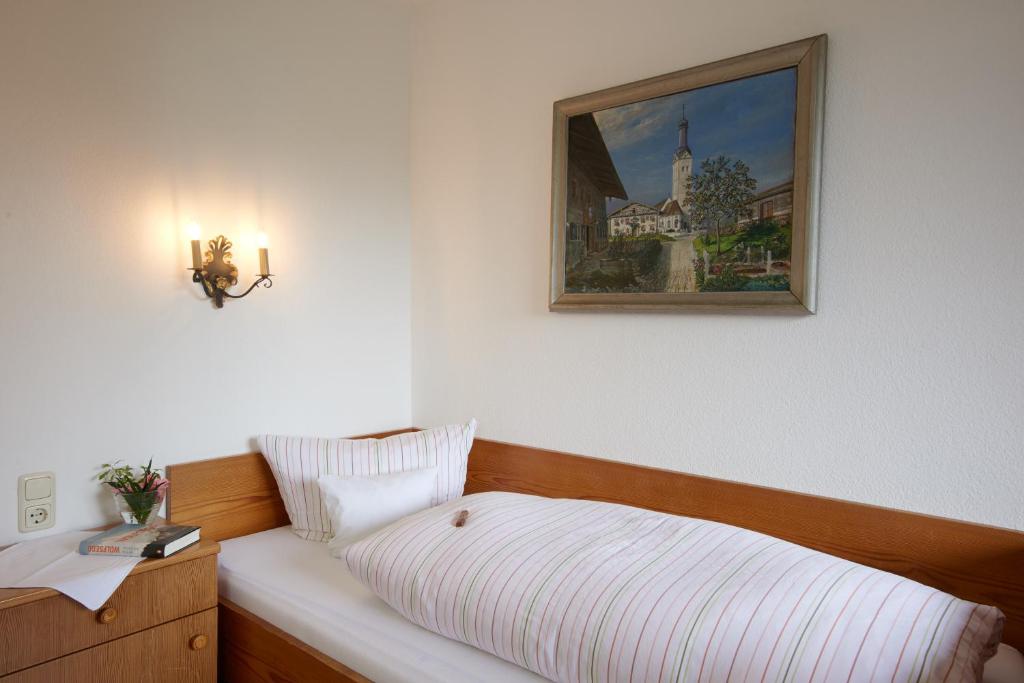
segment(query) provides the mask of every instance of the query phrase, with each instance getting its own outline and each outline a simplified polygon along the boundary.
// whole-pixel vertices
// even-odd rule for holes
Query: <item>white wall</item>
[[[400,4],[376,0],[165,2],[3,2],[0,16],[0,329],[0,543],[26,538],[16,528],[16,476],[45,468],[57,471],[59,529],[95,525],[110,517],[111,501],[89,477],[108,460],[172,462],[246,451],[258,431],[341,435],[410,425],[410,269],[408,179],[409,12]],[[256,266],[254,236],[258,224],[269,234],[275,285],[214,311],[188,278],[189,254],[182,224],[193,216],[205,224],[208,238],[221,231],[234,240],[241,284],[249,284]]]
[[[419,7],[414,24],[412,117],[413,239],[413,420],[423,426],[476,414],[481,436],[840,497],[1024,529],[1024,284],[1024,193],[1021,188],[1024,6],[1019,0],[872,2],[789,0],[682,1],[678,0],[441,0]],[[819,315],[811,317],[758,317],[739,315],[561,314],[547,313],[551,106],[555,100],[818,34],[829,33],[829,45],[821,231]],[[625,29],[636,38],[630,50],[616,37]]]
[[[5,2],[0,10],[0,336],[0,543],[17,540],[15,478],[22,473],[51,468],[58,472],[58,529],[95,525],[110,517],[110,502],[88,478],[105,460],[175,462],[247,450],[258,431],[343,434],[478,416],[484,436],[1023,528],[1024,296],[1018,269],[1024,260],[1020,182],[1024,5],[1017,1],[884,3],[637,0],[438,0],[418,5],[409,53],[409,12],[400,1],[370,0],[155,3],[99,2]],[[819,315],[803,318],[690,315],[551,314],[546,311],[551,103],[558,99],[819,33],[830,33]],[[184,222],[192,217],[233,238],[243,284],[253,277],[257,225],[270,234],[275,286],[213,311],[189,280]],[[643,28],[632,51],[602,47],[629,21]]]

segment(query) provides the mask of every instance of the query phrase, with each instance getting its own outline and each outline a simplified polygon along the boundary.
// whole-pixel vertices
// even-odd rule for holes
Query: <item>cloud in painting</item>
[[[644,140],[673,122],[673,103],[670,98],[659,98],[654,100],[631,104],[596,112],[594,115],[608,148],[623,148]]]

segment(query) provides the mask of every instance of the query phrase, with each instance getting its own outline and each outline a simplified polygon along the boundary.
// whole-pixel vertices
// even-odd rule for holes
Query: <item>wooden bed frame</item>
[[[1024,532],[1003,529],[856,503],[487,440],[477,439],[470,453],[466,492],[505,491],[615,502],[745,527],[915,580],[968,600],[997,606],[1007,615],[1003,641],[1024,651]],[[203,537],[219,541],[286,525],[289,521],[271,471],[260,454],[253,453],[171,466],[166,470],[171,481],[167,515],[172,522],[202,525]],[[312,681],[366,683],[369,679],[292,637],[257,616],[222,598],[219,630],[220,680],[229,682],[268,681]],[[405,429],[369,436],[380,437],[414,430]]]

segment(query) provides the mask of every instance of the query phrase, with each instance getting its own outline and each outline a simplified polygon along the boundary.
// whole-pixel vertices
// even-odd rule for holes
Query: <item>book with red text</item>
[[[167,557],[199,541],[201,527],[178,525],[154,525],[150,526],[123,524],[85,539],[80,543],[79,552],[86,555],[113,555],[152,558]]]

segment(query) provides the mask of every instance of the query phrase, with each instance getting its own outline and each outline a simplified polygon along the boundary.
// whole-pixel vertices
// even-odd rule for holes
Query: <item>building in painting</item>
[[[659,224],[660,212],[656,209],[638,202],[631,202],[612,213],[609,217],[610,229],[612,235],[636,236],[646,234],[651,234],[659,232]]]
[[[679,143],[673,156],[672,171],[672,192],[671,197],[683,210],[685,214],[689,213],[686,207],[686,199],[693,168],[693,156],[688,144],[688,121],[685,116],[685,105],[682,119],[678,125]]]
[[[757,194],[747,206],[747,214],[738,220],[737,224],[741,226],[759,220],[767,220],[772,219],[781,224],[790,223],[792,216],[793,194],[793,181],[792,180],[769,188]]]
[[[669,198],[657,205],[659,212],[659,217],[658,222],[659,232],[665,233],[688,232],[690,228],[690,224],[687,212],[675,198]]]
[[[630,203],[613,212],[608,219],[611,235],[636,236],[659,233],[689,232],[690,225],[686,212],[674,198],[667,198],[653,207],[637,202]]]
[[[628,199],[626,193],[593,115],[588,113],[569,118],[566,221],[566,265],[571,267],[578,263],[589,253],[602,249],[607,245],[609,230],[606,203],[608,198]]]

